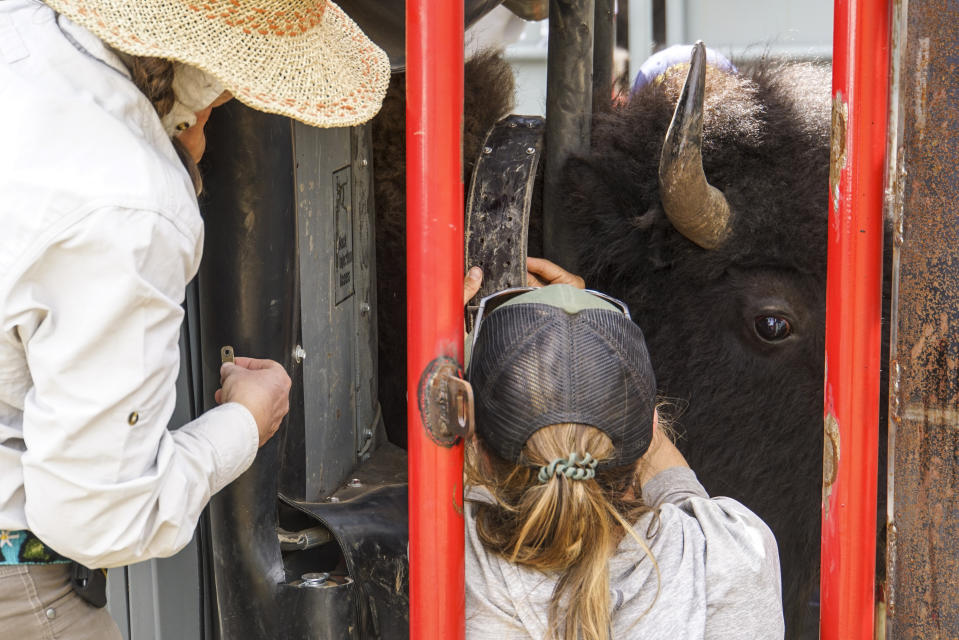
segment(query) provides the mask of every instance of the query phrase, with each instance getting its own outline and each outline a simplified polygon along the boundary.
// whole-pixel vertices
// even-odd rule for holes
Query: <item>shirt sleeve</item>
[[[780,567],[777,543],[770,529],[756,514],[734,499],[723,497],[710,498],[690,468],[676,467],[659,472],[643,489],[644,497],[650,505],[672,504],[693,518],[701,530],[705,545],[706,639],[749,638],[780,640],[784,635]]]
[[[666,503],[675,504],[680,504],[692,497],[709,498],[708,494],[697,479],[695,473],[688,467],[682,466],[668,468],[658,473],[645,484],[642,489],[644,502],[653,507]]]
[[[257,450],[258,436],[255,421],[247,409],[235,402],[218,407],[174,432],[166,429],[174,408],[179,356],[178,343],[185,284],[196,270],[200,241],[157,212],[105,209],[93,212],[49,242],[14,285],[8,307],[17,309],[17,331],[24,346],[33,386],[23,402],[23,434],[26,450],[21,458],[27,523],[34,533],[61,554],[91,567],[110,567],[173,554],[189,543],[201,512],[211,496],[250,466]]]

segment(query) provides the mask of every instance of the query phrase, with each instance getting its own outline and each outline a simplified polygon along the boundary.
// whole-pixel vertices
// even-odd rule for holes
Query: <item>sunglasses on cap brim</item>
[[[519,296],[540,289],[532,286],[505,289],[488,295],[481,299],[477,307],[472,326],[472,340],[474,345],[480,332],[483,318],[491,313],[504,304]],[[612,305],[621,311],[626,318],[632,320],[628,306],[621,301],[604,293],[588,289],[582,291]]]

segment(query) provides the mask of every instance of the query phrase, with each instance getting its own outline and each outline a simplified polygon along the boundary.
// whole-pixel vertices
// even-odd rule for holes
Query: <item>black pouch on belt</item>
[[[76,562],[72,562],[70,566],[70,579],[72,589],[78,596],[91,605],[98,608],[104,607],[107,601],[106,592],[106,570],[100,569],[90,569]]]

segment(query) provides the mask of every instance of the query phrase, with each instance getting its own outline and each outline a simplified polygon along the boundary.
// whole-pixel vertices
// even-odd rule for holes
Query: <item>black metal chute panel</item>
[[[406,581],[405,454],[377,447],[385,439],[376,400],[376,342],[369,128],[317,129],[254,111],[234,101],[221,109],[207,127],[206,192],[201,204],[206,224],[205,254],[199,277],[199,342],[191,347],[202,364],[202,409],[210,410],[219,380],[220,346],[233,345],[237,354],[278,360],[292,375],[291,410],[279,433],[260,450],[251,468],[211,500],[204,522],[203,566],[210,566],[205,615],[218,637],[231,639],[403,637],[396,629],[406,629]],[[389,468],[389,492],[377,480]],[[381,568],[391,567],[387,581]]]
[[[204,409],[214,406],[213,395],[219,384],[219,347],[232,344],[237,354],[274,359],[290,369],[295,327],[295,218],[291,124],[288,119],[255,112],[235,101],[221,108],[207,126],[208,149],[204,172],[206,191],[202,203],[206,227],[204,255],[199,276],[200,339]],[[280,435],[259,450],[252,468],[210,500],[210,542],[214,565],[215,592],[221,637],[275,637],[279,616],[275,601],[276,584],[284,580],[281,556],[276,537],[277,472],[282,444]]]
[[[356,603],[358,637],[363,639],[402,640],[409,637],[409,589],[406,464],[405,451],[387,442],[376,451],[368,462],[355,470],[355,477],[328,500],[317,502],[299,501],[283,496],[284,505],[323,524],[345,552],[344,560],[349,576],[353,578],[353,593]]]
[[[550,10],[547,70],[546,132],[543,207],[544,256],[576,274],[578,270],[574,220],[569,219],[562,201],[562,171],[567,159],[589,149],[593,100],[594,28],[595,0],[550,0]]]

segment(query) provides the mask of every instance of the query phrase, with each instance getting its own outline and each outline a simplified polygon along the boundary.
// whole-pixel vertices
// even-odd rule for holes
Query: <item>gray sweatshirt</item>
[[[661,570],[657,597],[657,575],[652,562],[632,536],[626,535],[609,562],[612,613],[611,638],[683,640],[690,639],[782,639],[784,634],[779,563],[776,541],[766,524],[740,503],[724,496],[710,499],[691,469],[677,467],[660,472],[642,489],[646,504],[660,505],[659,526],[647,531],[654,514],[643,515],[633,529],[649,546]],[[558,576],[515,565],[485,549],[475,532],[475,501],[489,499],[484,489],[472,488],[466,504],[466,635],[469,640],[541,640],[547,637],[548,607]]]

